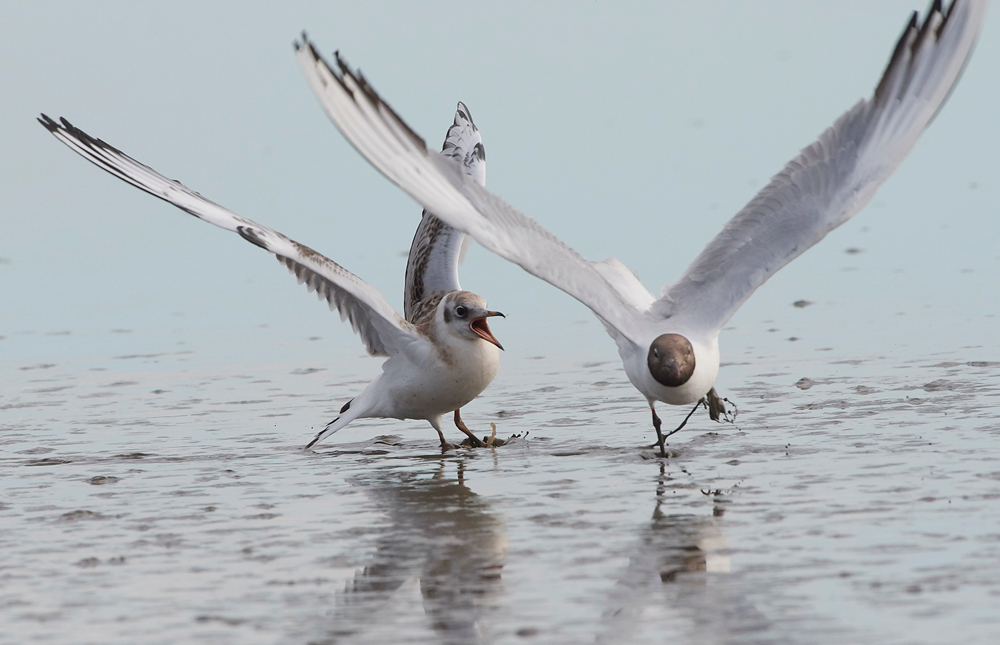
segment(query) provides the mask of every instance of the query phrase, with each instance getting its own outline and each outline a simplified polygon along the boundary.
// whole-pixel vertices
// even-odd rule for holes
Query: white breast
[[[499,365],[499,349],[483,340],[468,340],[453,337],[443,343],[439,352],[429,352],[425,360],[418,364],[411,362],[402,356],[393,358],[383,364],[384,376],[382,384],[385,390],[380,415],[393,418],[426,419],[447,414],[466,405],[478,396],[495,378]]]
[[[656,336],[651,336],[646,344],[641,346],[630,342],[618,342],[618,348],[629,380],[639,391],[649,399],[663,402],[674,405],[690,405],[704,397],[714,385],[719,369],[719,352],[717,336],[708,340],[699,340],[683,333],[691,343],[695,354],[695,369],[690,380],[678,387],[668,387],[661,384],[653,378],[647,366],[647,358],[650,344]]]

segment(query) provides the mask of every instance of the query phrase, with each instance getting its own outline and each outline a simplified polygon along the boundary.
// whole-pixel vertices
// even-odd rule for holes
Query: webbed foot
[[[726,398],[721,398],[713,387],[708,393],[705,398],[711,420],[718,422],[734,423],[738,412],[737,405]],[[732,405],[733,410],[730,412],[726,404]]]

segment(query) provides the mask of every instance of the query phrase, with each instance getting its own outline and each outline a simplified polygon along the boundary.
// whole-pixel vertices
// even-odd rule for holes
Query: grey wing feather
[[[650,310],[655,317],[688,320],[702,329],[719,331],[748,297],[773,274],[863,208],[888,176],[895,170],[948,98],[969,58],[982,22],[986,4],[984,0],[955,0],[945,13],[937,0],[921,26],[915,13],[905,29],[872,98],[860,101],[791,162],[713,239],[674,285],[664,288],[663,296]]]
[[[225,229],[236,232],[246,240],[273,253],[308,289],[327,301],[330,307],[339,311],[342,319],[349,320],[354,330],[358,333],[370,355],[387,356],[409,349],[420,337],[413,326],[401,319],[379,292],[370,285],[328,258],[278,232],[241,217],[205,198],[176,181],[169,179],[99,139],[94,138],[62,118],[59,124],[43,114],[39,121],[62,142],[91,162],[128,183],[172,204],[198,218]]]
[[[407,262],[404,293],[404,315],[408,321],[414,322],[413,317],[415,304],[436,292],[456,291],[461,289],[458,273],[458,266],[463,260],[469,239],[466,234],[453,228],[425,210],[412,241]],[[459,101],[453,123],[446,135],[442,153],[462,164],[466,173],[481,185],[485,186],[485,152],[480,134],[467,107]]]
[[[454,159],[427,149],[426,145],[378,95],[360,73],[354,73],[338,55],[336,71],[326,63],[308,40],[296,44],[297,56],[309,83],[324,109],[341,132],[372,165],[445,223],[468,234],[483,246],[569,294],[587,305],[602,321],[633,341],[639,337],[639,328],[647,326],[645,319],[589,262],[538,224],[475,182]]]

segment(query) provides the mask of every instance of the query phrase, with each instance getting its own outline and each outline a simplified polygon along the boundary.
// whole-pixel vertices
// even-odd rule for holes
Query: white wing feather
[[[652,306],[656,299],[642,284],[637,275],[619,260],[614,257],[600,262],[592,262],[592,264],[621,295],[623,299],[640,312],[645,312]]]
[[[415,304],[435,292],[461,290],[457,266],[463,261],[470,237],[464,233],[446,224],[425,209],[410,247],[406,271],[404,293],[404,315],[411,323]],[[462,164],[466,173],[481,185],[485,187],[485,151],[480,134],[466,106],[459,101],[453,123],[446,135],[442,153]]]
[[[638,338],[643,319],[590,263],[538,224],[509,205],[501,198],[487,191],[466,175],[462,166],[446,156],[427,149],[425,142],[408,127],[376,93],[359,73],[355,73],[337,56],[338,71],[331,69],[308,40],[296,45],[297,55],[308,81],[328,115],[341,132],[370,163],[424,207],[449,225],[467,233],[483,246],[580,300],[605,322],[633,341]]]
[[[935,1],[922,26],[914,12],[871,99],[860,101],[791,162],[712,240],[675,285],[664,288],[664,295],[650,310],[655,316],[687,320],[708,331],[719,331],[748,297],[773,274],[863,208],[888,176],[896,169],[948,97],[969,58],[982,23],[986,2],[982,0],[955,0],[945,14],[939,0]]]
[[[225,229],[236,232],[245,239],[273,253],[308,289],[327,301],[331,309],[338,309],[342,319],[349,320],[354,330],[359,334],[369,353],[378,356],[387,356],[412,350],[414,343],[425,342],[412,325],[400,318],[380,293],[373,287],[331,260],[275,231],[242,217],[210,201],[176,181],[167,178],[108,144],[92,137],[63,119],[59,124],[43,114],[39,121],[62,142],[91,162],[128,183],[172,204],[198,218]]]

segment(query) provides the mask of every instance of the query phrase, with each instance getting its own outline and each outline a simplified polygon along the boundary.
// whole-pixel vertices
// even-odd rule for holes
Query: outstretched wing
[[[624,300],[640,312],[645,312],[652,306],[656,299],[642,284],[637,275],[619,260],[615,258],[610,258],[604,261],[591,263],[618,292]]]
[[[625,337],[635,340],[643,320],[633,307],[627,304],[613,286],[585,259],[535,222],[480,186],[464,172],[462,165],[443,154],[428,150],[423,140],[408,127],[378,95],[360,74],[356,74],[337,56],[338,70],[331,69],[308,40],[296,44],[297,55],[309,83],[329,116],[341,132],[370,163],[424,207],[449,225],[468,234],[483,246],[578,299]]]
[[[413,326],[400,318],[380,293],[370,285],[323,255],[273,230],[241,217],[205,198],[176,181],[168,179],[101,140],[92,137],[63,119],[58,123],[43,114],[38,121],[61,141],[88,160],[122,180],[172,204],[198,218],[225,229],[236,232],[248,241],[273,253],[308,289],[327,301],[331,309],[338,309],[342,318],[348,320],[360,336],[370,354],[378,356],[388,356],[402,351],[420,338]]]
[[[461,289],[458,274],[458,266],[463,260],[469,241],[466,234],[448,225],[425,210],[412,241],[407,263],[404,293],[404,316],[412,323],[414,305],[436,291],[456,291]],[[485,186],[485,152],[480,134],[466,106],[459,101],[453,124],[447,132],[442,153],[462,164],[466,173],[480,185]]]
[[[748,297],[769,277],[862,209],[878,188],[899,165],[942,106],[956,84],[973,49],[984,16],[986,0],[955,0],[944,13],[940,0],[936,0],[921,25],[915,12],[903,33],[873,96],[856,104],[782,170],[705,248],[676,284],[665,288],[661,299],[652,308],[653,315],[682,317],[707,330],[720,330]]]

